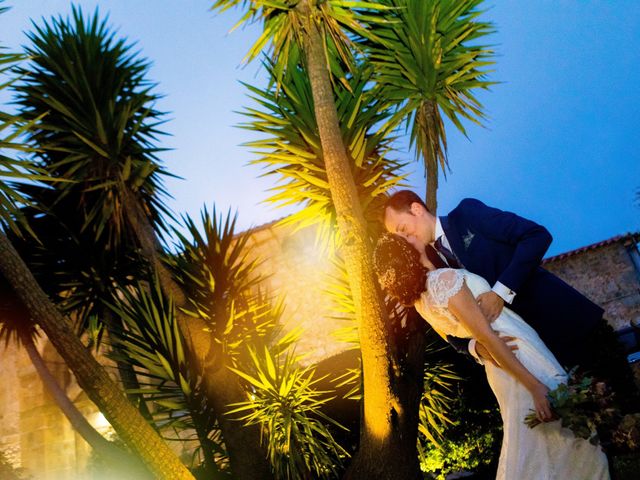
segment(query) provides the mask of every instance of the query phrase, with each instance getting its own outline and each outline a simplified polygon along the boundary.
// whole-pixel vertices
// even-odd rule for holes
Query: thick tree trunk
[[[341,134],[329,73],[323,40],[314,19],[309,0],[302,0],[297,7],[302,16],[306,33],[304,51],[313,94],[315,114],[319,130],[327,175],[333,202],[337,212],[338,224],[343,241],[341,247],[346,263],[358,321],[364,378],[364,405],[359,449],[347,473],[347,479],[421,479],[416,450],[418,409],[422,380],[422,361],[419,365],[419,376],[414,365],[399,361],[394,340],[386,327],[388,318],[382,296],[375,279],[372,262],[372,251],[356,188]],[[408,396],[408,389],[417,392],[417,400]],[[404,389],[404,383],[414,388]]]
[[[176,306],[176,316],[180,331],[184,338],[191,356],[191,363],[194,372],[203,372],[207,397],[214,410],[223,435],[234,479],[241,480],[270,479],[272,475],[266,448],[261,441],[260,428],[256,425],[247,427],[226,415],[231,409],[229,405],[247,400],[247,395],[239,381],[238,376],[229,370],[221,350],[214,340],[206,323],[202,319],[185,315],[179,307],[187,307],[187,299],[181,287],[176,283],[167,267],[163,264],[159,256],[161,249],[157,238],[147,217],[136,202],[130,197],[128,201],[128,219],[141,245],[142,254],[149,262],[159,278],[163,291],[172,298]]]
[[[36,319],[58,352],[75,375],[79,385],[97,406],[120,436],[140,458],[157,478],[169,480],[183,479],[193,480],[193,476],[161,438],[145,421],[138,411],[134,408],[101,366],[91,355],[76,336],[68,319],[61,315],[37,283],[35,279],[10,242],[4,234],[0,234],[0,270],[22,302],[27,308],[32,318]]]

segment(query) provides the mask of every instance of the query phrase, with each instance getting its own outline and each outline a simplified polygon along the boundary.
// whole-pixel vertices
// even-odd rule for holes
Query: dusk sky
[[[493,206],[521,214],[546,226],[555,238],[548,254],[556,254],[628,232],[640,230],[640,209],[635,193],[640,187],[640,88],[640,3],[636,1],[539,0],[534,2],[496,0],[487,2],[483,18],[494,23],[497,31],[490,40],[498,54],[492,80],[502,82],[480,96],[489,118],[485,129],[468,125],[468,140],[448,125],[450,173],[441,183],[439,213],[444,215],[464,197],[475,197]],[[242,117],[235,112],[250,104],[240,81],[263,85],[265,80],[258,62],[242,68],[241,61],[259,30],[258,25],[228,33],[239,17],[238,10],[216,15],[209,11],[212,0],[120,0],[80,1],[75,3],[92,14],[97,4],[120,34],[137,43],[142,54],[153,62],[149,78],[158,83],[157,91],[165,95],[157,107],[170,113],[165,129],[172,135],[161,139],[161,146],[173,149],[161,155],[169,171],[184,178],[167,180],[167,188],[174,198],[167,203],[176,212],[197,216],[203,205],[238,209],[240,228],[254,227],[287,214],[262,203],[274,179],[258,177],[262,171],[247,164],[254,156],[241,144],[256,137],[236,127]],[[13,8],[0,17],[0,44],[15,50],[28,41],[23,32],[30,29],[30,19],[70,13],[72,4],[66,0],[8,0],[3,4]],[[398,151],[398,158],[411,161],[409,182],[417,192],[424,196],[422,166],[414,161],[412,152]]]

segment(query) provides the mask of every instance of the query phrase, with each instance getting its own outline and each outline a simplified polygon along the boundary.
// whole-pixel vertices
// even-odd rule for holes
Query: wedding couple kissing
[[[374,263],[378,280],[385,293],[407,306],[413,306],[435,331],[460,352],[470,354],[485,367],[487,379],[498,401],[504,426],[504,433],[496,479],[507,480],[610,479],[606,456],[600,447],[578,438],[553,419],[547,393],[568,379],[565,367],[579,366],[599,378],[605,379],[622,401],[621,394],[629,389],[629,367],[611,328],[603,318],[603,309],[539,265],[553,238],[545,228],[518,215],[490,207],[475,199],[465,199],[446,216],[438,217],[432,214],[418,195],[408,190],[401,190],[389,197],[384,207],[383,220],[387,232],[378,240],[374,253]],[[544,424],[530,429],[523,420],[532,409]]]

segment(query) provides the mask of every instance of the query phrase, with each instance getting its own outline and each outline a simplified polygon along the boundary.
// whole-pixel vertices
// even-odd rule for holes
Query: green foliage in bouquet
[[[613,395],[604,383],[577,372],[575,368],[569,372],[567,383],[562,383],[548,393],[548,397],[556,419],[560,420],[563,427],[571,430],[576,437],[588,440],[595,445],[600,444],[600,433],[604,430],[611,430],[611,425],[615,423],[619,413],[612,405]],[[541,423],[534,412],[525,417],[524,422],[532,429]]]

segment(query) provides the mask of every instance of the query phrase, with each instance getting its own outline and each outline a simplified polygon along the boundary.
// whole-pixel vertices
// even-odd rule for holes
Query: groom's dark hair
[[[409,211],[412,203],[418,203],[424,207],[430,214],[431,212],[420,196],[410,190],[401,190],[392,194],[385,202],[382,216],[388,207],[398,212]]]

